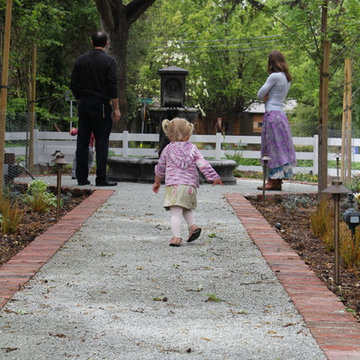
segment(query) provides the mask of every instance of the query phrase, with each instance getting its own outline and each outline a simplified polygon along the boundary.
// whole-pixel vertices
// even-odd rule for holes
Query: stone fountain
[[[198,115],[198,109],[185,107],[185,94],[186,78],[188,71],[179,67],[173,66],[161,69],[158,72],[161,78],[161,95],[160,106],[152,106],[147,109],[150,119],[158,124],[159,130],[159,156],[162,150],[169,142],[162,130],[161,124],[164,119],[172,119],[176,117],[184,118],[193,123]],[[140,157],[109,157],[108,162],[109,167],[108,176],[109,180],[122,181],[145,182],[153,182],[154,178],[154,168],[158,161],[158,158]],[[209,162],[222,178],[224,184],[236,184],[236,179],[232,174],[237,162],[230,160],[210,160]],[[201,183],[205,181],[200,172],[200,177]]]

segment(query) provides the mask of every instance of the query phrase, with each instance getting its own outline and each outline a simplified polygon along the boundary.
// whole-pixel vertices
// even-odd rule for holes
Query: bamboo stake
[[[328,146],[328,92],[329,70],[330,42],[326,40],[327,36],[328,4],[328,0],[324,0],[322,6],[321,32],[322,38],[321,48],[323,52],[323,55],[320,68],[319,101],[319,128],[318,151],[318,167],[319,171],[318,184],[318,190],[319,198],[321,198],[325,195],[321,192],[327,188],[328,176],[327,162]]]
[[[352,67],[351,58],[347,58],[345,61],[347,62],[347,88],[346,92],[347,98],[347,106],[346,110],[347,114],[347,144],[346,148],[347,152],[347,181],[351,181],[351,167],[352,153],[351,149],[352,135],[352,71]]]
[[[346,94],[347,74],[347,66],[348,64],[345,60],[344,69],[344,80],[343,101],[342,122],[342,130],[341,134],[342,134],[341,156],[341,179],[345,184],[346,174],[346,143],[346,129],[347,121],[346,116],[347,118],[346,105],[347,98]]]
[[[34,173],[34,138],[35,116],[36,93],[36,67],[37,51],[37,47],[35,43],[33,44],[32,61],[32,69],[30,87],[30,104],[29,108],[30,112],[29,137],[29,169],[30,173]]]
[[[319,175],[318,188],[319,194],[322,194],[322,191],[326,189],[328,180],[328,163],[327,165],[328,157],[328,94],[329,72],[330,43],[329,41],[324,41],[324,55],[322,63],[321,72],[321,103],[319,125]]]
[[[351,158],[352,126],[352,113],[351,109],[352,103],[352,88],[351,84],[352,72],[351,68],[352,66],[351,62],[351,58],[345,58],[344,75],[344,85],[343,102],[342,125],[342,145],[341,152],[342,156],[341,171],[341,176],[343,183],[351,179]]]
[[[5,20],[4,43],[3,58],[1,79],[0,96],[0,199],[3,195],[4,179],[4,164],[5,142],[6,116],[7,98],[8,82],[9,64],[10,42],[11,25],[12,9],[12,0],[7,0],[6,7]]]

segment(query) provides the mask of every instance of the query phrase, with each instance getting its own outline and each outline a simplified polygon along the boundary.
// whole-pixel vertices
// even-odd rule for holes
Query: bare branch
[[[125,8],[126,13],[126,17],[128,20],[129,25],[136,21],[156,0],[134,0],[127,4]]]

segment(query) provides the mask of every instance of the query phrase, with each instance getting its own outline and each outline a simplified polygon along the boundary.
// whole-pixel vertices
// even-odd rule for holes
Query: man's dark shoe
[[[96,186],[116,186],[117,184],[117,182],[113,182],[105,180],[101,180],[101,181],[96,180]]]
[[[86,180],[82,181],[78,181],[78,185],[81,186],[86,185],[90,185],[90,181],[89,180]]]

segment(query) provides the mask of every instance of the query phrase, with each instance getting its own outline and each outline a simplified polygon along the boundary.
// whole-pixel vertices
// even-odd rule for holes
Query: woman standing
[[[265,83],[258,92],[257,97],[265,102],[265,112],[263,120],[261,139],[261,158],[265,155],[271,158],[268,162],[269,173],[268,180],[265,186],[265,190],[281,190],[282,179],[288,179],[292,177],[292,169],[296,164],[296,158],[287,116],[284,111],[284,103],[291,84],[291,76],[284,55],[279,51],[275,50],[269,53],[268,62],[268,71],[270,74]],[[258,187],[259,191],[264,188]]]

